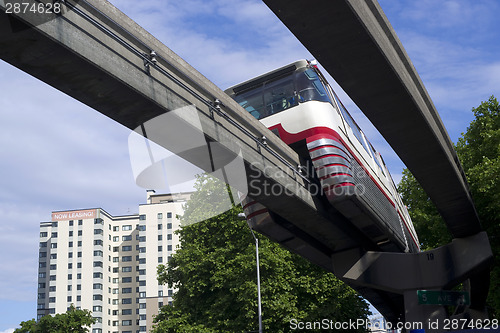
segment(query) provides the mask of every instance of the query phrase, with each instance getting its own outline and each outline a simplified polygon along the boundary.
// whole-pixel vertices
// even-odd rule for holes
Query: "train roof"
[[[230,87],[225,90],[225,93],[231,96],[240,92],[248,89],[267,80],[271,77],[277,77],[289,72],[295,71],[296,69],[303,68],[308,66],[310,62],[304,59],[302,59],[281,67],[265,73]]]

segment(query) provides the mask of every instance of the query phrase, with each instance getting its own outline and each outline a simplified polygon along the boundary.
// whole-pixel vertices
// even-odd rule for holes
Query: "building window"
[[[78,225],[82,225],[83,224],[83,220],[78,220]]]
[[[146,215],[145,214],[141,214],[140,216],[139,214],[139,220],[146,220]]]
[[[162,219],[163,218],[163,214],[162,213],[158,213],[157,215],[158,219]]]
[[[119,226],[113,226],[113,231],[119,231]]]
[[[93,267],[103,267],[103,262],[101,261],[94,261],[93,263]]]
[[[56,270],[57,269],[57,265],[55,264],[50,265],[50,268],[48,269],[52,270]]]
[[[172,223],[167,223],[167,229],[172,229]]]
[[[68,285],[67,288],[68,291],[72,291],[72,285]]]
[[[103,241],[101,240],[94,240],[94,245],[98,245],[102,246],[103,245]]]
[[[55,292],[56,290],[56,286],[50,286],[49,288],[49,292]]]
[[[113,257],[113,262],[119,262],[119,257]]]
[[[69,247],[73,247],[73,241],[69,241],[68,246]]]
[[[77,284],[77,290],[81,290],[81,284]]]
[[[119,272],[119,268],[117,267],[113,267],[113,273],[118,273]]]
[[[47,242],[40,242],[40,246],[38,247],[43,248],[47,247]]]
[[[56,275],[50,275],[49,280],[51,281],[55,281],[56,279]]]
[[[113,247],[113,252],[119,252],[119,247]]]
[[[112,290],[112,294],[119,294],[119,288],[113,288]]]
[[[45,293],[38,293],[38,299],[45,299],[45,295],[46,297]]]
[[[103,290],[101,289],[103,289],[103,285],[100,283],[94,283],[93,285],[93,289]]]
[[[167,218],[172,218],[172,212],[167,212]]]
[[[46,287],[46,283],[38,283],[38,288],[45,288]]]
[[[158,230],[162,230],[163,229],[163,225],[162,224],[158,224]]]
[[[122,272],[132,272],[132,266],[124,266],[126,267],[122,267]]]
[[[160,290],[158,292],[158,297],[163,297],[163,292],[164,291]]]
[[[140,258],[139,260],[139,264],[146,264],[146,258]]]
[[[72,269],[72,263],[68,263],[68,269]]]
[[[158,257],[158,263],[162,263],[163,261],[163,257]]]
[[[132,261],[132,256],[123,256],[122,258],[122,262],[128,262]]]
[[[164,240],[163,239],[161,234],[159,235],[158,236],[158,241]]]
[[[51,243],[51,248],[57,248],[57,243]]]
[[[123,225],[122,228],[123,231],[128,231],[132,230],[132,225]]]
[[[40,262],[39,264],[39,268],[45,268],[46,266],[46,262]]]
[[[73,231],[69,231],[69,237],[72,237],[73,235]]]
[[[81,300],[81,295],[77,295],[77,302],[80,302]]]
[[[138,253],[146,253],[146,247],[139,247],[138,251],[140,252]]]
[[[122,283],[131,283],[132,281],[132,277],[123,277],[122,279]]]
[[[58,222],[52,222],[52,227],[57,227],[58,226]]]
[[[122,251],[132,251],[132,246],[122,246]]]
[[[71,252],[68,253],[68,258],[73,258],[73,253]]]
[[[56,232],[52,232],[51,235],[52,238],[57,238],[58,237],[58,233]]]
[[[77,279],[81,279],[81,273],[77,273]]]
[[[103,234],[103,230],[101,229],[94,229],[94,235],[98,235],[101,234],[102,235]]]
[[[98,295],[93,295],[93,300],[98,300],[102,301],[102,295],[96,294]]]
[[[77,252],[77,257],[80,257],[78,258],[82,257],[82,252]]]
[[[130,241],[132,240],[132,236],[130,235],[124,235],[126,236],[122,236],[122,241]]]
[[[72,302],[72,296],[67,296],[67,302]]]
[[[49,297],[49,303],[55,303],[56,301],[56,297]]]
[[[172,251],[172,245],[167,245],[167,251]]]
[[[81,247],[82,245],[82,241],[78,241],[77,244],[78,247]]]
[[[123,309],[122,311],[122,315],[132,315],[132,309]]]
[[[122,304],[132,304],[132,298],[123,298],[122,300]]]
[[[74,221],[72,220],[69,221],[69,226],[73,226]]]
[[[119,240],[119,236],[113,236],[113,240],[114,242],[118,242]]]
[[[83,235],[83,231],[82,230],[78,230],[78,236],[82,236]]]
[[[132,288],[122,288],[122,294],[132,293]]]
[[[72,280],[72,274],[68,274],[68,280]]]
[[[122,326],[131,326],[132,324],[132,320],[122,320]]]
[[[46,278],[46,273],[44,272],[42,272],[38,274],[38,277],[41,278]]]
[[[158,246],[158,252],[162,252],[162,246]]]
[[[112,305],[118,305],[119,304],[119,300],[117,299],[113,299],[112,301]]]
[[[41,238],[46,237],[47,237],[48,233],[46,232],[40,232],[40,236]]]

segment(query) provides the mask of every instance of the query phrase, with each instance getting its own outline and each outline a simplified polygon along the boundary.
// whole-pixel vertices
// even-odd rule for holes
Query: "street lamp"
[[[263,333],[262,319],[261,298],[260,281],[259,250],[258,239],[255,235],[252,228],[251,227],[247,220],[248,225],[252,235],[255,240],[256,254],[256,259],[257,277],[258,299],[258,307],[259,329],[258,333]],[[238,216],[241,219],[246,219],[246,217],[244,213],[239,213]]]

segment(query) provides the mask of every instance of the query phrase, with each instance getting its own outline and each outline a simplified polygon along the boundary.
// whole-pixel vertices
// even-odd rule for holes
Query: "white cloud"
[[[13,333],[15,330],[15,328],[9,328],[11,329],[7,329],[5,330],[0,332],[1,333]]]

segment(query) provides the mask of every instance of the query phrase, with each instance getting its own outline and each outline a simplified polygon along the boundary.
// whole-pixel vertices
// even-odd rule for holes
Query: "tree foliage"
[[[179,231],[181,246],[166,266],[160,265],[158,269],[159,281],[177,289],[172,306],[164,306],[155,320],[157,324],[153,332],[245,332],[256,331],[258,327],[255,243],[246,222],[237,217],[242,207],[233,207],[229,211],[200,223],[186,225]],[[289,331],[291,318],[301,321],[317,321],[326,318],[336,321],[347,321],[351,319],[366,318],[369,313],[366,302],[350,288],[328,273],[263,237],[259,237],[259,242],[263,324],[266,332],[282,332]],[[218,181],[205,175],[199,177],[196,185],[197,190],[187,204],[182,221],[189,221],[191,214],[208,214],[212,208],[206,204],[206,195],[225,189]]]
[[[41,318],[39,322],[37,322],[33,319],[21,322],[20,327],[13,332],[15,333],[83,333],[88,332],[91,325],[95,323],[95,319],[91,316],[91,312],[88,310],[78,310],[72,304],[66,313],[53,316],[48,315]]]
[[[456,149],[461,160],[468,180],[477,211],[484,229],[488,234],[490,242],[495,259],[491,274],[491,285],[488,302],[494,312],[500,315],[500,193],[500,105],[495,97],[491,96],[488,101],[483,102],[476,108],[472,108],[475,118],[457,143]]]
[[[495,259],[494,265],[491,274],[491,287],[488,302],[493,312],[500,313],[500,246],[499,242],[500,230],[500,105],[495,97],[491,96],[488,101],[483,102],[476,108],[471,109],[475,116],[464,134],[460,137],[456,146],[456,150],[466,175],[474,202],[484,230],[488,233]],[[409,207],[410,214],[424,249],[433,248],[448,243],[451,239],[443,221],[432,202],[409,171],[405,169],[399,188],[405,202]]]

